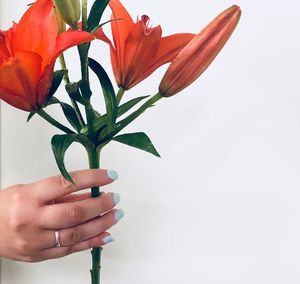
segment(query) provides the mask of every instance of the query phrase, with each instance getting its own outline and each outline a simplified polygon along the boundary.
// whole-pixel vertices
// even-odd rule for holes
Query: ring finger
[[[104,232],[110,228],[114,225],[123,217],[124,213],[122,209],[118,209],[116,210],[112,210],[104,214],[100,217],[94,219],[85,223],[80,224],[80,225],[65,229],[61,229],[59,236],[59,241],[62,247],[67,247],[72,246],[83,241],[91,239]],[[49,246],[46,248],[53,248],[56,242],[55,239],[55,231],[49,229]]]

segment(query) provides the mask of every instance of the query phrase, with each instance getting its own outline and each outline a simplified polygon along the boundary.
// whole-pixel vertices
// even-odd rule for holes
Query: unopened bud
[[[81,13],[80,6],[80,1],[78,0],[53,0],[55,5],[63,20],[70,26],[76,30],[78,25],[77,25],[80,18]]]
[[[56,7],[54,7],[54,14],[56,21],[58,29],[58,34],[59,34],[66,31],[66,24],[64,20],[63,20],[61,15]]]
[[[159,86],[159,90],[162,95],[166,97],[170,97],[184,89],[197,79],[208,67],[223,47],[233,32],[239,21],[241,15],[241,11],[239,7],[234,5],[222,13],[216,18],[203,30],[190,41],[171,63],[164,76]]]

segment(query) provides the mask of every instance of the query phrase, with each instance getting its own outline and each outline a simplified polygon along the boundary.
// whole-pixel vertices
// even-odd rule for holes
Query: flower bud
[[[66,24],[64,20],[63,20],[61,15],[56,7],[54,7],[54,14],[56,21],[58,29],[58,34],[59,34],[66,31]]]
[[[77,29],[77,24],[80,18],[81,13],[80,6],[80,1],[78,0],[53,0],[55,5],[55,6],[59,12],[63,20],[70,26],[75,29]]]
[[[223,12],[217,17],[183,48],[181,52],[174,59],[167,70],[159,86],[159,91],[163,97],[168,97],[174,95],[188,86],[198,78],[207,68],[212,62],[223,47],[233,32],[239,21],[242,12],[238,6],[234,5]]]

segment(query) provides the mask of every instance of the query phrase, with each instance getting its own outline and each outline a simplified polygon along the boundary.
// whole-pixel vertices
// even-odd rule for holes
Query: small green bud
[[[64,20],[63,20],[61,15],[56,7],[54,7],[54,14],[56,21],[58,29],[58,32],[59,34],[66,31],[66,24]]]
[[[81,13],[80,6],[80,1],[78,0],[54,0],[54,3],[62,18],[66,23],[74,29],[78,29],[78,22],[80,18]]]

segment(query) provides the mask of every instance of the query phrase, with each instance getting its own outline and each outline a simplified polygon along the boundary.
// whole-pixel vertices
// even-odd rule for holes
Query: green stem
[[[92,269],[90,270],[91,276],[91,283],[94,284],[100,284],[100,279],[101,259],[101,255],[102,247],[97,247],[99,248],[93,248],[91,252],[92,256]],[[100,166],[100,150],[96,150],[94,147],[93,149],[89,149],[87,150],[88,154],[89,162],[90,169],[98,169]],[[91,189],[91,193],[92,199],[101,195],[100,188],[98,187],[94,187],[92,188]]]
[[[59,61],[62,69],[66,72],[65,73],[63,77],[63,78],[65,82],[65,84],[69,84],[70,82],[69,76],[68,74],[68,70],[66,64],[65,58],[63,52],[59,57]]]
[[[87,30],[87,0],[82,0],[82,30],[85,31]]]
[[[118,91],[116,99],[117,103],[117,105],[118,107],[120,103],[123,96],[125,92],[125,89],[121,87],[120,87],[119,91]]]
[[[83,44],[79,46],[78,45],[78,49],[81,63],[81,69],[82,79],[88,81],[89,77],[88,72],[88,45],[90,44]]]
[[[88,136],[90,140],[94,142],[95,140],[95,134],[93,126],[94,116],[94,111],[92,106],[89,101],[89,103],[85,106],[86,118],[87,116],[87,118]]]
[[[70,82],[69,76],[68,74],[68,70],[67,68],[65,59],[64,54],[61,54],[59,57],[59,61],[62,69],[67,71],[66,72],[64,75],[64,78],[65,84],[69,84]],[[85,124],[82,116],[78,105],[77,102],[70,97],[71,103],[73,107],[77,117],[80,123],[80,124],[82,128]]]
[[[68,134],[75,134],[75,132],[74,132],[67,127],[60,123],[48,114],[42,109],[41,109],[36,113],[38,114],[47,121],[54,126],[59,129]]]

